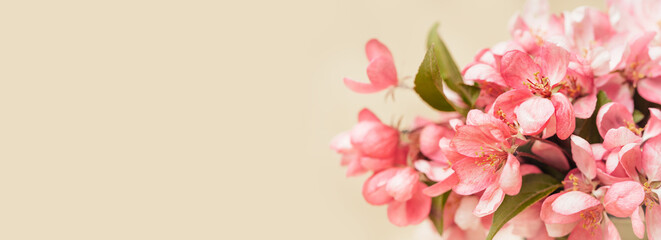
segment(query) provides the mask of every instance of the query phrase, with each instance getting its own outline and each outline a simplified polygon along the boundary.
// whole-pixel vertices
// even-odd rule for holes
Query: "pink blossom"
[[[388,217],[391,223],[398,226],[417,225],[428,217],[431,206],[431,198],[423,194],[422,191],[426,186],[423,182],[419,182],[419,174],[412,168],[406,167],[404,168],[390,168],[376,173],[366,181],[363,187],[363,196],[368,203],[375,205],[379,205],[388,204]]]
[[[485,216],[495,211],[502,201],[505,194],[514,195],[519,192],[521,185],[520,161],[511,153],[512,149],[509,141],[511,134],[508,126],[501,121],[489,115],[476,110],[471,110],[468,115],[466,125],[457,128],[457,132],[451,141],[450,147],[456,154],[451,157],[452,167],[458,178],[458,183],[452,190],[463,195],[469,195],[484,191],[479,203],[473,212],[478,216]]]
[[[529,53],[535,53],[543,44],[544,40],[552,40],[562,38],[564,32],[563,15],[550,15],[549,5],[547,0],[528,0],[524,6],[524,10],[520,13],[514,15],[510,21],[509,28],[512,39],[519,44]]]
[[[367,109],[363,109],[359,114],[359,122],[351,131],[347,132],[341,133],[334,138],[331,143],[331,148],[343,155],[341,164],[347,167],[347,176],[353,176],[364,173],[369,170],[378,171],[405,162],[408,147],[404,146],[400,146],[399,135],[399,131],[382,123],[372,112]]]
[[[551,129],[562,139],[566,139],[574,131],[575,125],[574,109],[569,99],[563,93],[553,92],[559,88],[567,88],[576,84],[571,78],[566,78],[570,54],[565,50],[552,44],[547,44],[541,48],[539,56],[533,60],[528,54],[518,51],[510,51],[503,56],[501,72],[506,83],[513,89],[499,96],[494,103],[494,107],[490,111],[496,116],[504,120],[510,125],[518,126],[523,135],[533,135],[541,133],[547,126],[548,122],[555,122]]]
[[[370,83],[365,83],[357,82],[348,78],[344,78],[344,84],[353,91],[359,93],[371,93],[380,91],[392,86],[396,86],[398,83],[397,73],[394,64],[392,55],[388,48],[376,39],[372,39],[367,42],[365,49],[369,63],[367,69],[367,73]]]
[[[579,191],[568,191],[560,193],[554,194],[544,200],[540,216],[545,223],[550,237],[560,237],[569,234],[569,239],[619,239],[619,234],[613,224],[605,213],[604,208],[601,203],[595,196]]]

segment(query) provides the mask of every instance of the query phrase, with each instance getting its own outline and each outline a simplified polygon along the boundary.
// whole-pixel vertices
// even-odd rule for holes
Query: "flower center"
[[[589,230],[593,229],[592,230],[596,229],[599,225],[602,219],[602,211],[598,208],[595,208],[597,207],[581,212],[580,215],[583,220],[582,223],[583,228]]]
[[[642,132],[643,132],[644,128],[640,128],[636,126],[636,124],[632,122],[624,121],[625,124],[627,128],[635,134],[639,136],[641,136]]]
[[[645,191],[645,197],[644,204],[645,204],[647,208],[651,208],[659,204],[659,198],[657,194],[653,191],[652,192],[653,186],[651,186],[650,182],[646,182],[642,184]]]
[[[574,76],[567,76],[567,79],[561,83],[561,89],[564,90],[566,96],[570,98],[574,99],[580,96],[582,88],[581,87],[577,82],[577,78]]]
[[[531,93],[539,95],[545,97],[550,97],[552,94],[550,83],[547,77],[543,76],[538,72],[537,71],[534,75],[534,79],[533,80],[529,79],[527,79],[523,83],[523,85],[527,86]]]
[[[481,152],[476,152],[476,157],[478,158],[476,161],[476,165],[483,168],[484,170],[488,170],[495,171],[501,168],[507,159],[507,152],[498,152],[486,153],[481,146]]]
[[[517,125],[507,119],[506,113],[505,113],[500,107],[498,111],[496,111],[496,114],[500,120],[504,122],[510,129],[511,134],[512,133],[514,133],[518,132],[517,127]]]

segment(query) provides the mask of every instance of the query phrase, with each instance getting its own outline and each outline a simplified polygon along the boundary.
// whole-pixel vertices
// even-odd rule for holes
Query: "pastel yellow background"
[[[462,0],[408,1],[377,0],[307,1],[288,0],[270,1],[25,1],[0,2],[0,231],[0,239],[412,239],[416,227],[398,228],[388,223],[385,207],[372,207],[363,201],[360,191],[365,176],[347,179],[336,155],[327,146],[334,134],[352,127],[361,108],[370,107],[387,123],[402,118],[408,124],[416,114],[431,117],[435,114],[410,91],[396,91],[397,102],[384,101],[384,94],[362,95],[352,93],[341,84],[342,76],[366,81],[363,43],[375,36],[391,48],[400,77],[413,76],[423,56],[425,34],[434,21],[441,21],[441,32],[459,64],[465,65],[478,50],[508,38],[507,23],[511,15],[522,8],[523,0],[491,1]],[[552,0],[552,9],[557,12],[581,5],[604,7],[603,1]]]

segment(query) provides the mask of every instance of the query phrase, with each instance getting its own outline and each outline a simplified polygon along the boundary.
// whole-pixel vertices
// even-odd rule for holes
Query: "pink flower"
[[[457,128],[457,132],[451,141],[450,148],[457,153],[452,155],[451,160],[453,169],[458,178],[458,184],[452,189],[459,194],[470,195],[485,190],[474,212],[478,216],[485,216],[495,211],[502,201],[505,194],[514,195],[519,192],[521,185],[520,161],[511,153],[512,149],[509,140],[511,136],[509,127],[499,120],[478,110],[471,110],[467,117],[466,125]]]
[[[414,169],[407,167],[403,168],[390,168],[376,173],[366,181],[363,187],[363,195],[366,201],[373,205],[379,205],[388,204],[388,217],[391,223],[398,226],[403,226],[419,224],[426,219],[429,214],[431,207],[431,198],[421,192],[427,186],[419,180],[419,175]]]
[[[641,148],[639,144],[628,144],[619,151],[619,163],[631,180],[625,180],[613,183],[604,198],[604,205],[609,213],[619,217],[625,217],[630,216],[632,220],[632,225],[637,236],[642,238],[645,230],[640,215],[642,211],[639,206],[643,204],[647,205],[645,215],[647,226],[648,235],[650,239],[661,239],[661,231],[657,230],[661,227],[661,211],[659,211],[659,195],[661,192],[661,185],[657,183],[661,180],[661,137],[655,137],[646,141]]]
[[[524,6],[524,10],[519,14],[515,14],[510,21],[509,28],[512,39],[519,44],[529,53],[535,53],[543,44],[543,40],[552,40],[562,38],[564,31],[563,16],[552,15],[550,14],[549,5],[547,0],[528,0]]]
[[[554,194],[545,199],[542,205],[540,217],[545,222],[547,231],[551,237],[560,237],[569,234],[569,239],[620,239],[616,228],[604,212],[604,208],[599,200],[590,194],[579,191],[568,191],[560,193]]]
[[[554,91],[559,88],[568,88],[576,86],[577,82],[573,82],[572,78],[566,78],[570,54],[565,50],[552,44],[546,44],[540,51],[540,55],[533,60],[528,54],[518,51],[511,51],[503,55],[501,71],[505,82],[514,89],[499,96],[494,103],[493,107],[490,111],[496,116],[504,120],[510,125],[518,126],[520,132],[525,135],[535,135],[541,133],[549,123],[556,123],[548,127],[550,132],[555,132],[561,140],[568,138],[575,129],[575,119],[573,106],[568,98],[564,94]],[[545,132],[545,136],[554,135]]]
[[[384,45],[376,39],[370,39],[367,43],[365,48],[368,60],[370,62],[367,68],[367,73],[370,83],[363,83],[357,82],[348,78],[344,78],[344,84],[350,89],[358,93],[372,93],[380,91],[392,86],[396,86],[398,83],[397,73],[394,64],[392,55],[386,46]]]
[[[335,137],[331,143],[331,148],[343,155],[342,160],[342,165],[347,167],[347,176],[353,176],[364,173],[369,170],[378,171],[405,162],[408,147],[404,146],[400,146],[399,135],[399,131],[382,123],[372,112],[367,109],[363,109],[359,114],[359,122],[351,131],[342,133]]]

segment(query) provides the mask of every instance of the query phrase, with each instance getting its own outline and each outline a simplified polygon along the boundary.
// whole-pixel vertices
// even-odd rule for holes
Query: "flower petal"
[[[358,121],[360,122],[364,121],[381,122],[379,119],[373,112],[366,108],[363,108],[359,113],[358,117]]]
[[[576,214],[564,215],[553,211],[552,206],[557,199],[559,197],[569,192],[562,192],[555,194],[551,195],[543,201],[541,210],[540,214],[540,218],[547,224],[563,224],[574,223],[581,219],[580,215]],[[562,234],[565,235],[567,234]]]
[[[504,166],[503,166],[499,181],[500,187],[505,194],[510,195],[515,195],[519,193],[521,186],[522,180],[522,176],[519,169],[520,165],[519,161],[513,154],[508,154],[507,160]]]
[[[527,53],[516,50],[508,52],[504,54],[501,60],[501,73],[504,80],[509,86],[515,89],[522,89],[527,90],[527,87],[523,83],[529,79],[533,81],[535,77],[534,74],[541,72],[541,68],[535,63]]]
[[[575,119],[573,106],[566,96],[560,93],[554,93],[551,97],[552,104],[555,109],[556,127],[556,133],[558,137],[562,140],[566,139],[574,132],[575,128]]]
[[[563,48],[551,43],[546,43],[541,49],[539,58],[541,59],[540,63],[540,67],[543,75],[549,79],[551,86],[556,84],[563,80],[566,74],[570,56],[569,52]]]
[[[657,181],[661,180],[661,137],[657,137],[649,140],[643,145],[642,156],[642,167],[644,172],[647,176],[649,181]]]
[[[617,217],[629,217],[638,208],[645,198],[645,191],[639,182],[632,181],[624,181],[613,184],[608,190],[603,198],[604,206],[607,212]]]
[[[419,140],[419,145],[421,153],[431,159],[435,161],[444,162],[448,162],[443,152],[439,146],[439,142],[441,138],[446,137],[450,137],[453,135],[452,130],[435,124],[431,124],[426,126],[420,131]]]
[[[372,59],[367,67],[367,73],[369,80],[373,86],[378,87],[381,89],[384,89],[388,87],[397,85],[397,74],[393,60],[391,57],[380,56],[376,58]]]
[[[661,77],[655,78],[648,78],[639,80],[637,90],[641,97],[642,97],[646,100],[654,103],[661,104],[661,94],[658,93],[661,92]]]
[[[482,195],[476,208],[474,209],[473,214],[479,217],[483,217],[492,213],[495,212],[502,202],[504,198],[505,194],[501,188],[496,184],[492,184],[494,185],[489,186]]]
[[[517,115],[517,120],[521,128],[522,133],[525,135],[534,135],[539,133],[543,130],[550,118],[554,113],[554,108],[553,103],[549,100],[545,98],[537,97],[531,97],[519,105],[520,106],[513,111]],[[557,123],[561,120],[556,120]],[[556,127],[558,126],[556,123]]]
[[[367,83],[357,82],[353,80],[348,78],[344,78],[343,80],[346,87],[353,91],[357,93],[372,93],[380,91],[386,88],[379,86],[375,86],[371,84]]]
[[[595,93],[576,99],[573,104],[574,114],[576,118],[585,119],[589,118],[593,113],[596,107],[597,98]]]
[[[657,206],[656,207],[648,208],[646,211],[645,215],[647,230],[648,238],[651,240],[660,240],[661,238],[661,207]]]
[[[386,186],[389,180],[396,174],[398,170],[396,168],[392,168],[376,173],[366,180],[363,186],[362,193],[364,198],[369,204],[376,205],[381,205],[386,204],[392,201],[393,199],[386,190]]]
[[[608,130],[604,138],[603,147],[607,150],[611,150],[615,148],[619,148],[627,144],[632,143],[637,143],[641,141],[641,138],[632,132],[632,131],[625,127],[618,127],[620,128],[612,129]]]
[[[422,189],[426,187],[425,183],[418,182],[413,194],[412,198],[405,202],[394,201],[389,204],[387,212],[390,222],[397,226],[417,225],[427,218],[431,209],[431,199],[429,196],[422,194]]]
[[[661,134],[661,112],[659,109],[653,108],[649,108],[650,113],[649,116],[650,116],[649,120],[648,120],[644,130],[642,141],[645,141],[660,134]]]
[[[397,201],[403,202],[409,200],[413,195],[413,191],[416,185],[419,181],[419,176],[417,172],[412,168],[408,167],[399,169],[395,175],[389,180],[386,186],[386,191],[390,195]]]
[[[569,215],[573,214],[578,213],[589,208],[599,205],[601,202],[593,197],[585,193],[578,191],[570,191],[558,197],[551,205],[554,212],[565,215]]]
[[[454,221],[460,229],[464,230],[473,229],[480,227],[480,218],[472,213],[475,208],[478,204],[478,198],[474,196],[467,196],[460,199],[459,205],[454,216]]]
[[[608,130],[621,127],[623,126],[626,127],[626,123],[633,123],[633,118],[631,112],[629,112],[625,106],[619,103],[613,102],[604,105],[600,108],[597,117],[596,121],[599,133],[603,138],[608,131]]]
[[[639,238],[641,239],[644,237],[645,231],[645,226],[642,220],[641,216],[643,212],[640,206],[639,208],[638,206],[631,216],[632,227],[635,235]]]
[[[540,157],[540,158],[544,163],[549,165],[559,170],[564,171],[569,170],[569,165],[568,161],[563,152],[557,145],[550,144],[542,141],[535,141],[531,148],[532,153]]]
[[[392,58],[392,55],[388,48],[382,43],[379,40],[375,39],[371,39],[366,43],[365,50],[368,60],[376,59],[375,58],[384,56],[387,57]]]
[[[423,193],[431,197],[435,197],[440,195],[450,190],[458,183],[458,179],[456,174],[452,174],[441,182],[438,182],[433,185],[423,189]]]
[[[575,135],[571,135],[571,149],[572,155],[576,164],[578,168],[584,175],[590,179],[593,179],[596,175],[596,166],[594,158],[592,152],[591,145],[585,140]]]
[[[463,195],[471,195],[485,189],[496,181],[497,177],[494,173],[494,168],[488,168],[485,166],[481,166],[477,164],[480,159],[474,158],[467,158],[453,164],[452,167],[459,179],[459,183],[452,189],[457,193]]]

